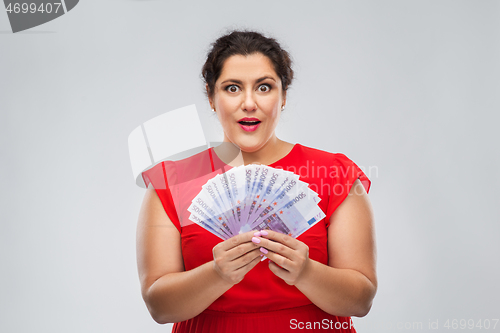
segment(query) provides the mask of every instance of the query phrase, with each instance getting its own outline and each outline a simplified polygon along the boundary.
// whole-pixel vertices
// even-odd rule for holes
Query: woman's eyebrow
[[[221,81],[221,85],[226,83],[231,82],[238,84],[243,85],[243,82],[241,80],[233,79],[228,79],[222,82]],[[267,79],[272,79],[270,80],[276,81],[273,77],[269,76],[265,76],[256,80],[256,84],[257,83],[261,82]]]
[[[255,82],[258,83],[267,79],[272,79],[270,80],[276,81],[273,77],[269,76],[265,76],[261,78],[260,78]]]
[[[226,80],[222,82],[221,81],[221,85],[222,85],[229,82],[236,83],[242,85],[242,81],[234,79],[229,79],[227,80]]]

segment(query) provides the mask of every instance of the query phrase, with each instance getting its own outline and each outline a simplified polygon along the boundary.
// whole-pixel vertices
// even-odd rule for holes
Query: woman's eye
[[[229,92],[234,93],[238,91],[240,89],[235,85],[231,85],[227,87],[226,86],[226,90]]]
[[[261,85],[260,85],[258,89],[259,89],[260,92],[267,92],[271,90],[269,89],[271,89],[269,85],[265,84]]]

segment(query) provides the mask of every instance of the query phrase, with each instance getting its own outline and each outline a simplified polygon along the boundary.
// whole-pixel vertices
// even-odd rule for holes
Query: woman
[[[175,323],[173,332],[284,332],[302,329],[342,332],[355,332],[349,316],[364,316],[369,312],[377,287],[373,222],[371,207],[367,195],[371,182],[354,163],[342,154],[334,154],[281,140],[276,137],[275,129],[286,103],[286,92],[293,78],[290,58],[275,40],[254,32],[235,31],[220,38],[213,44],[202,71],[210,104],[224,128],[224,142],[230,142],[239,147],[245,164],[256,163],[293,171],[323,199],[318,204],[327,216],[296,239],[273,231],[246,232],[224,241],[195,224],[181,225],[167,186],[160,189],[166,165],[154,167],[144,178],[149,186],[145,196],[138,223],[137,246],[138,266],[143,298],[154,320],[160,323]],[[209,149],[210,157],[219,161],[216,149]],[[260,261],[263,253],[270,260]]]

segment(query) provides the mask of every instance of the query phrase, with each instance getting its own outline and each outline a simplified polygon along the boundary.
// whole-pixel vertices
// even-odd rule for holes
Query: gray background
[[[427,331],[429,321],[437,321],[441,331],[447,319],[481,320],[499,318],[500,247],[499,242],[500,167],[498,126],[500,106],[500,1],[227,1],[180,1],[86,0],[58,19],[22,33],[11,34],[6,12],[0,9],[0,186],[1,190],[0,219],[0,332],[169,332],[171,327],[154,323],[141,299],[135,253],[136,222],[144,191],[134,184],[128,155],[127,136],[137,125],[157,115],[195,102],[210,141],[222,140],[222,130],[205,99],[199,73],[209,44],[227,28],[253,28],[278,38],[294,57],[296,76],[277,134],[282,139],[333,152],[343,152],[366,170],[373,182],[370,195],[376,214],[379,288],[370,314],[355,321],[359,332]],[[422,323],[422,329],[409,329],[415,323]]]

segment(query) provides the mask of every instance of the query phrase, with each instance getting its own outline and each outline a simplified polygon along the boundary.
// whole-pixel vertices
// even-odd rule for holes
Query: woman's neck
[[[272,163],[278,159],[277,157],[280,153],[280,151],[283,147],[283,141],[274,136],[260,149],[254,152],[248,152],[242,151],[242,155],[245,165],[256,163],[254,164],[262,164],[267,165]]]
[[[228,141],[225,141],[220,145],[214,149],[220,159],[231,166],[246,165],[254,163],[259,164],[268,165],[273,163],[287,155],[293,147],[293,144],[281,140],[275,136],[274,136],[260,149],[254,152],[246,152],[241,150],[235,145]],[[237,155],[237,158],[233,157]]]

